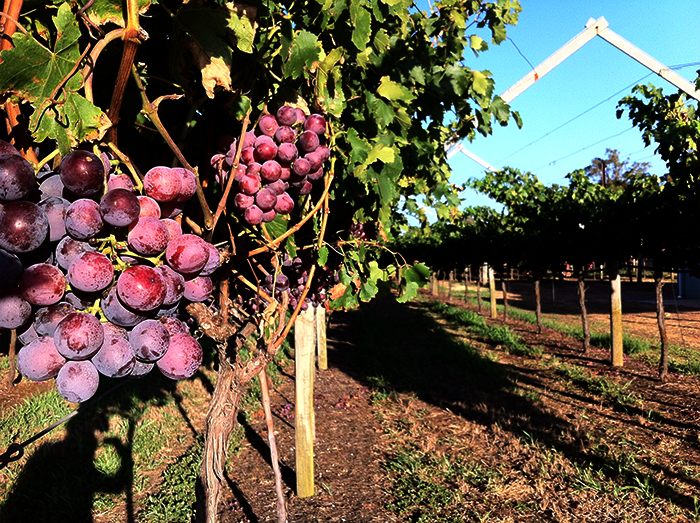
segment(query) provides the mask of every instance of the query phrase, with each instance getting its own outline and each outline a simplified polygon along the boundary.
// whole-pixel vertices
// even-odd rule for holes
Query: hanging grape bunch
[[[322,179],[324,175],[323,165],[330,157],[329,147],[322,143],[326,130],[326,119],[320,114],[307,115],[300,109],[286,105],[279,108],[276,115],[268,114],[261,117],[256,130],[246,133],[242,146],[240,161],[234,176],[235,206],[249,225],[271,222],[278,214],[285,215],[291,213],[295,206],[295,196],[307,195],[311,192],[314,183]],[[226,154],[216,154],[210,162],[217,170],[217,180],[224,185],[234,164],[238,143],[235,139]]]
[[[0,142],[0,212],[0,328],[19,329],[18,369],[28,380],[41,381],[55,378],[60,395],[71,402],[82,402],[90,398],[97,389],[101,375],[113,378],[144,376],[156,366],[166,377],[176,380],[190,378],[202,364],[202,348],[189,331],[188,325],[177,317],[181,303],[208,301],[213,290],[211,275],[222,262],[217,248],[194,234],[184,234],[176,218],[197,189],[196,175],[183,168],[154,167],[144,175],[141,195],[136,192],[134,182],[128,175],[110,172],[110,159],[82,150],[72,151],[62,159],[58,173],[40,171],[41,183],[38,187],[34,169],[10,144]]]

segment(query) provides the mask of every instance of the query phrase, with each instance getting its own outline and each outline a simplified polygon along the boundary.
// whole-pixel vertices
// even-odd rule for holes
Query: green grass
[[[642,398],[638,395],[627,391],[631,382],[624,384],[620,384],[610,379],[600,376],[592,376],[590,371],[581,368],[581,367],[564,364],[559,364],[555,371],[561,376],[577,386],[600,397],[611,405],[618,408],[625,409],[638,406],[642,403]]]

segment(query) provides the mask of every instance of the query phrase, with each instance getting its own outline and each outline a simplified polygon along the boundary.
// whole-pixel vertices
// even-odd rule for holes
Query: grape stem
[[[121,162],[125,164],[131,173],[139,193],[143,192],[142,176],[141,174],[128,157],[117,148],[116,144],[109,142],[108,145],[114,154],[118,157]]]
[[[212,230],[213,218],[200,181],[198,170],[190,165],[160,120],[158,113],[158,107],[161,102],[166,99],[179,99],[182,95],[173,95],[160,97],[153,102],[150,102],[147,96],[145,87],[142,82],[135,67],[132,64],[132,75],[138,87],[142,100],[142,112],[149,118],[172,151],[175,155],[182,166],[192,172],[195,176],[197,180],[197,189],[196,193],[203,213],[204,221],[204,228],[208,230]]]
[[[90,53],[90,58],[81,73],[84,79],[83,88],[84,86],[85,98],[93,104],[94,100],[92,87],[93,79],[93,74],[96,64],[97,59],[102,51],[109,43],[118,38],[122,37],[124,31],[123,27],[110,32],[106,35],[95,45]]]
[[[38,173],[44,165],[45,165],[60,153],[59,149],[55,149],[35,166],[35,172]]]

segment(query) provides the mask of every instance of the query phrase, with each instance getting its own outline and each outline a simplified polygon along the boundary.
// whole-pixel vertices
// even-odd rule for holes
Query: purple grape
[[[66,271],[74,258],[78,255],[85,252],[91,252],[96,250],[89,243],[74,239],[70,237],[64,237],[58,244],[55,251],[56,260],[60,267]]]
[[[315,151],[310,153],[309,153],[304,156],[309,162],[310,166],[309,172],[317,171],[322,168],[323,162],[323,156]]]
[[[285,182],[281,180],[278,180],[266,185],[264,188],[268,189],[278,196],[285,192],[289,185]]]
[[[16,149],[12,143],[0,139],[0,154],[19,155],[21,156],[21,153]]]
[[[245,209],[244,217],[247,223],[251,225],[259,225],[262,221],[263,211],[256,205],[252,205]]]
[[[323,162],[328,161],[330,158],[330,150],[328,146],[324,145],[320,145],[314,152],[320,154],[323,159]]]
[[[116,174],[110,174],[108,178],[107,186],[107,190],[110,191],[117,188],[125,189],[131,192],[134,188],[134,184],[130,176],[126,174],[122,173]]]
[[[15,253],[26,253],[36,249],[46,240],[49,230],[49,222],[47,216],[39,206],[31,202],[25,201],[15,201],[6,203],[0,206],[0,248]]]
[[[105,179],[105,171],[104,166],[100,158],[88,151],[80,150],[74,150],[66,155],[61,162],[59,170],[62,182],[66,188],[79,197],[84,197],[93,195],[102,191],[104,187]]]
[[[26,196],[33,190],[36,185],[36,179],[33,167],[30,163],[21,156],[14,154],[0,154],[0,199],[5,201],[18,200]]]
[[[299,153],[297,147],[293,143],[289,143],[285,142],[278,147],[277,158],[281,163],[288,164],[292,163],[299,157]]]
[[[140,210],[139,217],[143,217],[147,216],[156,218],[161,219],[161,209],[158,203],[154,199],[147,196],[137,196],[140,206]]]
[[[254,151],[254,157],[255,161],[261,164],[269,160],[273,160],[277,155],[278,148],[274,141],[270,138],[266,136],[260,136],[256,142],[256,145]],[[262,138],[266,138],[269,140],[259,140]]]
[[[277,197],[274,192],[268,189],[262,189],[256,194],[255,201],[256,205],[265,213],[273,209],[277,201]]]
[[[245,164],[240,164],[238,167],[234,176],[234,181],[238,182],[246,176],[248,169]]]
[[[298,194],[301,195],[305,195],[310,194],[313,188],[313,184],[309,181],[307,179],[301,186],[298,190]]]
[[[300,149],[307,153],[315,151],[320,145],[318,134],[312,131],[307,130],[300,134],[297,141],[298,147]]]
[[[177,303],[182,297],[184,293],[185,284],[185,280],[182,274],[178,273],[167,265],[163,265],[156,268],[160,273],[164,280],[166,287],[166,294],[162,305],[167,306]]]
[[[266,182],[270,183],[275,181],[279,179],[281,174],[281,167],[279,163],[275,160],[271,160],[264,163],[260,171],[261,178]]]
[[[69,361],[61,368],[56,377],[56,383],[59,394],[69,402],[80,403],[90,399],[95,393],[99,385],[99,374],[92,362],[88,360],[82,361]]]
[[[74,201],[68,208],[65,221],[66,231],[74,238],[80,240],[84,240],[94,237],[99,233],[103,226],[103,222],[98,202],[84,198]]]
[[[237,193],[234,199],[234,203],[237,209],[242,211],[251,206],[254,202],[254,197],[243,193]]]
[[[277,110],[276,117],[279,125],[284,126],[291,126],[295,124],[297,120],[297,113],[295,108],[288,105],[283,105]]]
[[[285,182],[289,180],[291,176],[292,172],[291,168],[289,166],[285,165],[281,165],[281,171],[280,180],[285,181]]]
[[[182,228],[180,224],[176,221],[169,218],[165,218],[160,221],[165,225],[168,230],[168,235],[170,240],[171,240],[178,236],[182,235]]]
[[[2,278],[0,278],[0,292],[16,287],[23,272],[23,267],[21,262],[17,256],[2,249],[0,249],[0,274],[2,274]]]
[[[130,310],[119,298],[116,286],[113,286],[105,297],[101,301],[101,309],[108,320],[116,325],[123,327],[132,327],[143,321],[148,317],[145,314]]]
[[[102,324],[104,331],[104,344],[111,338],[116,337],[122,338],[128,340],[129,335],[127,330],[109,321]]]
[[[199,274],[201,276],[208,276],[214,273],[221,263],[221,256],[218,249],[213,244],[206,242],[209,252],[209,257],[204,267]]]
[[[196,273],[202,270],[206,264],[209,256],[209,250],[204,240],[197,236],[190,234],[183,234],[170,242],[166,250],[166,259],[168,263],[173,269],[182,274],[191,274]]]
[[[108,287],[112,282],[114,275],[114,267],[108,257],[101,253],[89,251],[76,255],[71,262],[67,271],[67,278],[72,288],[85,292],[95,292],[100,291]]]
[[[293,144],[296,140],[297,134],[295,130],[288,126],[280,126],[276,131],[274,136],[275,140],[278,144],[289,143]]]
[[[150,197],[156,201],[161,203],[176,200],[180,194],[181,186],[181,174],[167,167],[159,166],[149,170],[144,177],[143,183],[146,196]]]
[[[309,161],[305,158],[300,158],[293,162],[291,167],[293,174],[296,174],[298,176],[306,176],[310,171],[310,165]]]
[[[278,196],[274,209],[278,214],[286,215],[291,213],[294,208],[294,201],[288,193],[284,192]]]
[[[247,165],[249,165],[255,161],[255,147],[251,146],[247,146],[242,150],[241,157],[241,161]]]
[[[176,201],[181,203],[190,199],[197,192],[197,179],[195,174],[184,168],[179,167],[171,169],[180,177],[180,189]]]
[[[277,214],[274,210],[270,210],[270,211],[265,212],[262,214],[261,221],[264,223],[268,223],[272,221],[276,218]]]
[[[108,191],[103,197],[100,202],[100,212],[105,222],[116,227],[126,227],[130,225],[139,218],[140,210],[140,204],[137,196],[129,190],[122,188],[116,188]]]
[[[211,279],[207,276],[198,276],[190,280],[186,280],[184,290],[184,297],[191,302],[202,302],[211,297],[213,290],[213,285]]]
[[[94,316],[88,313],[82,312],[75,312],[68,315],[59,322],[53,336],[56,347],[59,353],[67,359],[72,360],[86,360],[90,358],[99,350],[103,343],[104,337],[104,330],[99,320]]]
[[[252,196],[256,194],[260,188],[261,185],[260,180],[252,176],[246,176],[239,181],[239,191],[244,194]]]
[[[323,168],[319,168],[319,169],[313,172],[311,172],[307,175],[307,179],[313,182],[315,182],[323,178],[324,174],[324,172]]]
[[[144,321],[133,328],[129,336],[129,340],[134,350],[136,358],[140,361],[147,363],[154,363],[163,357],[167,353],[170,340],[170,335],[166,327],[158,320],[149,319]]]
[[[258,128],[263,135],[270,136],[274,136],[275,132],[278,128],[278,124],[276,119],[273,115],[267,114],[262,116],[258,124]]]
[[[39,186],[40,198],[45,199],[52,197],[62,197],[64,192],[64,186],[61,180],[60,175],[56,174],[46,178]]]
[[[53,242],[58,241],[66,235],[65,220],[66,215],[70,202],[61,197],[55,196],[44,199],[40,202],[39,206],[47,216],[49,224],[49,241]]]
[[[136,265],[128,268],[118,277],[116,286],[118,295],[121,300],[126,306],[139,311],[149,311],[157,308],[162,305],[166,295],[166,283],[158,270],[144,265]],[[119,322],[113,322],[119,324]]]
[[[257,162],[253,162],[247,166],[246,173],[247,176],[255,177],[260,181],[261,177],[262,164],[261,164]]]
[[[167,318],[167,316],[160,319],[160,322],[165,326],[169,333],[171,337],[176,334],[182,333],[189,334],[189,330],[186,324],[182,321],[171,316]]]
[[[315,133],[316,135],[321,136],[325,134],[326,128],[326,120],[322,115],[318,114],[312,114],[305,118],[304,127],[305,131],[310,131]]]
[[[33,326],[38,336],[53,336],[59,322],[68,315],[76,311],[75,307],[69,303],[65,302],[60,302],[51,306],[42,308],[36,311]]]
[[[43,263],[33,265],[27,268],[21,276],[19,286],[19,290],[23,298],[30,303],[39,306],[48,306],[57,303],[64,295],[66,288],[66,279],[61,270],[53,265]]]
[[[32,381],[43,381],[54,378],[58,373],[62,366],[66,363],[66,359],[57,351],[52,337],[44,336],[38,338],[22,348],[18,353],[17,362],[17,366],[20,373],[26,378]]]
[[[132,377],[138,378],[143,376],[147,374],[154,368],[155,364],[153,363],[148,363],[140,362],[139,360],[135,360],[135,364],[132,371],[130,375]]]
[[[297,115],[297,119],[295,123],[299,123],[303,124],[306,118],[306,115],[304,111],[300,108],[295,108]]]
[[[158,360],[156,364],[160,371],[167,377],[174,380],[178,380],[187,379],[194,375],[202,364],[203,356],[203,352],[199,343],[191,336],[187,334],[176,334],[171,337],[168,350],[164,357]]]
[[[103,345],[91,360],[98,372],[105,376],[112,378],[119,378],[127,376],[132,373],[136,361],[134,349],[129,341],[119,336],[112,336],[104,341]]]
[[[128,242],[133,251],[145,256],[154,256],[164,252],[171,238],[167,226],[159,219],[147,216],[139,218],[138,221],[128,234]]]

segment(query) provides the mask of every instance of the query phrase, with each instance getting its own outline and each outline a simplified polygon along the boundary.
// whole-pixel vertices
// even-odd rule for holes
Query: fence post
[[[295,394],[296,398],[295,415],[295,448],[296,470],[296,488],[298,498],[314,496],[314,471],[313,450],[314,428],[313,393],[314,359],[315,351],[315,333],[314,308],[310,307],[298,315],[294,326],[295,336]]]

